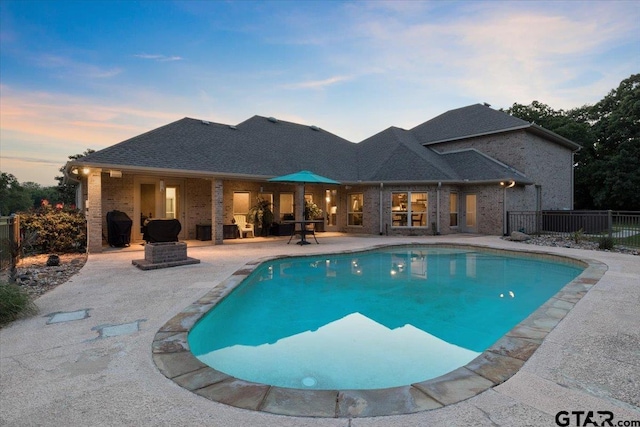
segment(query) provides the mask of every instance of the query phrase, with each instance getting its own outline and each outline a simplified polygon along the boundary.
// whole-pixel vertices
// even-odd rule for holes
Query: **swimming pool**
[[[403,386],[433,379],[468,364],[577,276],[584,268],[566,262],[543,260],[470,248],[451,248],[426,245],[382,248],[364,252],[278,259],[261,264],[192,328],[188,336],[188,343],[192,353],[202,362],[219,372],[241,380],[278,387],[308,390],[371,390]]]

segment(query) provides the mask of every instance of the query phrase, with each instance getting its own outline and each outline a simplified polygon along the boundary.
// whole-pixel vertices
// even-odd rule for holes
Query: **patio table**
[[[287,244],[291,243],[290,242],[296,234],[300,234],[301,237],[297,244],[302,245],[306,245],[311,243],[306,239],[306,235],[309,234],[313,235],[315,242],[319,244],[315,236],[315,224],[324,222],[321,220],[303,220],[301,221],[283,221],[283,223],[290,224],[294,224],[292,231],[291,236]],[[309,225],[310,223],[313,227],[311,229],[307,229],[307,225]],[[297,225],[301,226],[298,230]]]

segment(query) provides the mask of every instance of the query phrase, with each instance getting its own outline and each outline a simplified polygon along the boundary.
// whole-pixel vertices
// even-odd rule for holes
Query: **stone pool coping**
[[[482,245],[417,242],[397,245],[389,244],[371,246],[366,249],[335,252],[331,255],[357,253],[386,248],[408,247],[413,245],[484,251],[497,254],[524,255],[532,258],[564,262],[584,267],[584,271],[484,352],[468,364],[434,379],[399,387],[369,390],[314,390],[292,389],[255,383],[235,378],[205,365],[190,352],[187,337],[189,331],[204,315],[227,296],[261,263],[272,260],[298,256],[300,255],[266,257],[249,262],[162,326],[155,335],[152,347],[153,360],[160,372],[180,386],[210,400],[245,409],[283,415],[314,417],[343,418],[406,414],[439,408],[466,400],[504,382],[516,373],[533,354],[545,338],[587,292],[597,283],[607,270],[606,264],[592,259],[571,257],[543,251],[511,249],[499,249]],[[316,257],[324,254],[308,255]]]

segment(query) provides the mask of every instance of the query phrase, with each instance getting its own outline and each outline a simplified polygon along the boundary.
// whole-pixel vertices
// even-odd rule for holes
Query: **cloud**
[[[107,68],[87,63],[74,60],[64,56],[51,54],[48,53],[35,55],[30,58],[38,67],[62,71],[62,76],[69,76],[75,78],[106,79],[114,77],[122,73],[122,69],[118,67],[113,67]]]
[[[98,101],[89,97],[79,97],[61,93],[49,92],[38,92],[16,89],[4,85],[0,87],[3,95],[0,101],[1,128],[3,136],[3,151],[18,141],[27,142],[40,142],[45,146],[58,146],[72,154],[79,150],[82,151],[88,147],[98,149],[143,132],[177,118],[176,114],[155,109],[136,108],[113,101],[109,104],[103,99]]]
[[[57,161],[49,158],[49,159],[29,157],[19,156],[2,156],[2,159],[7,160],[32,164],[43,165],[51,166],[51,165],[59,167],[62,165],[60,161]]]
[[[602,55],[626,45],[630,48],[638,40],[636,23],[639,14],[623,2],[589,3],[589,8],[583,4],[553,3],[515,2],[467,2],[456,4],[446,11],[437,10],[437,3],[421,12],[410,4],[392,5],[381,3],[351,3],[351,32],[334,55],[335,62],[352,73],[376,72],[389,82],[400,81],[414,84],[416,91],[458,93],[479,101],[496,103],[528,102],[537,98],[558,108],[573,107],[598,100],[632,70],[634,64],[630,60],[621,66],[602,59]],[[566,105],[579,99],[578,105]]]
[[[295,83],[284,85],[285,88],[292,89],[322,89],[326,87],[334,85],[352,79],[352,77],[346,76],[336,76],[321,80],[314,80]]]
[[[16,88],[6,85],[0,85],[0,133],[2,137],[2,150],[0,154],[0,170],[14,174],[21,181],[32,181],[47,185],[53,185],[53,178],[59,174],[58,169],[68,160],[68,156],[83,152],[89,148],[98,150],[173,121],[183,116],[182,112],[174,113],[170,112],[171,106],[164,110],[160,108],[158,100],[149,95],[130,91],[126,101],[78,96],[57,92],[33,91]],[[135,99],[138,104],[132,106],[128,103],[130,99]],[[151,105],[151,108],[145,108],[145,104]]]
[[[153,60],[157,62],[167,62],[180,61],[185,59],[179,56],[169,56],[158,54],[146,54],[142,53],[144,54],[136,54],[132,56],[143,59]]]

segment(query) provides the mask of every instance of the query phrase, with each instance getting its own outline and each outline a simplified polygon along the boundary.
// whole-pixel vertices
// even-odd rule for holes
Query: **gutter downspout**
[[[507,225],[507,190],[506,186],[503,186],[503,236],[505,236],[508,234]]]
[[[383,198],[382,194],[384,185],[381,181],[380,185],[379,196],[379,235],[383,235],[384,230],[383,229],[383,205],[382,207]]]
[[[438,184],[436,192],[436,229],[435,231],[437,235],[440,235],[440,192],[442,184],[441,182],[438,182]]]
[[[501,182],[503,190],[503,236],[509,235],[508,234],[507,224],[508,220],[507,199],[507,189],[514,187],[516,183],[514,180],[510,182]]]
[[[574,201],[575,195],[574,183],[575,175],[575,152],[571,152],[571,172],[572,170],[571,177],[571,203],[570,210],[574,210],[574,205],[575,199]]]

